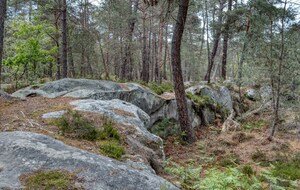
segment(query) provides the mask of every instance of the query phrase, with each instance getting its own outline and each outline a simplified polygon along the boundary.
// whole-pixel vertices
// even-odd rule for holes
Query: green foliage
[[[218,164],[223,167],[234,166],[238,165],[240,163],[240,159],[238,155],[234,154],[228,154],[230,155],[225,155],[224,158],[219,161]]]
[[[295,190],[299,187],[298,186],[297,182],[292,180],[286,179],[281,178],[275,175],[274,174],[272,171],[268,170],[265,171],[264,170],[260,176],[260,180],[268,184],[268,186],[270,186],[275,190]]]
[[[181,185],[183,189],[195,189],[196,186],[199,182],[201,176],[200,175],[202,170],[202,166],[196,167],[192,165],[189,165],[185,167],[181,166],[174,162],[167,162],[167,167],[165,168],[166,172],[167,172],[178,177],[179,177]]]
[[[253,121],[249,121],[242,124],[242,128],[246,130],[249,130],[260,129],[266,126],[266,122],[262,120],[257,120]]]
[[[245,165],[241,167],[241,172],[246,175],[249,176],[255,175],[256,173],[250,165]]]
[[[56,190],[75,189],[79,189],[73,186],[75,182],[76,178],[77,177],[73,174],[67,172],[57,171],[41,171],[25,177],[24,182],[26,189],[31,190],[50,190],[54,189]]]
[[[183,189],[194,190],[203,190],[201,189],[210,190],[217,190],[230,189],[237,190],[241,189],[245,190],[254,189],[260,190],[262,186],[261,182],[253,175],[245,174],[237,168],[233,167],[225,168],[224,170],[220,170],[215,168],[213,168],[203,171],[202,166],[194,167],[193,165],[181,166],[173,162],[168,162],[168,167],[166,167],[166,171],[171,174],[179,178],[181,185]],[[205,173],[205,177],[202,177],[201,174],[203,172]]]
[[[93,141],[97,139],[99,135],[100,131],[93,126],[91,122],[84,118],[82,116],[79,112],[75,111],[68,110],[68,112],[64,114],[65,115],[61,118],[54,121],[54,124],[59,127],[62,134],[63,135],[69,137]]]
[[[100,153],[105,155],[106,156],[119,160],[121,159],[122,155],[126,154],[125,153],[125,150],[123,146],[120,143],[120,142],[113,140],[109,140],[111,141],[101,141],[99,146],[100,150]]]
[[[103,129],[99,132],[98,136],[100,140],[107,140],[111,139],[115,140],[120,141],[121,138],[117,130],[113,127],[114,123],[111,121],[105,121],[102,126]]]
[[[147,83],[143,82],[138,82],[141,84],[149,88],[154,92],[159,95],[160,95],[166,92],[173,92],[174,90],[173,84],[169,82],[163,82],[160,84],[158,84],[154,82]]]
[[[10,22],[8,28],[14,31],[13,34],[9,40],[12,43],[9,43],[9,47],[11,51],[8,52],[3,64],[11,69],[16,84],[23,76],[26,72],[28,79],[32,81],[36,79],[36,77],[40,77],[42,72],[39,72],[40,68],[45,67],[45,64],[54,63],[54,59],[53,54],[57,53],[57,48],[50,44],[51,39],[48,34],[52,29],[49,25],[42,22],[37,23],[27,22],[29,21],[15,19]],[[30,75],[27,73],[31,73]]]
[[[164,139],[168,137],[169,136],[175,135],[179,135],[180,133],[180,129],[178,125],[174,122],[168,119],[164,119],[154,125],[150,130],[151,132],[152,133],[157,135]]]
[[[256,190],[254,189],[260,190],[261,188],[261,184],[259,180],[254,176],[253,175],[249,176],[241,172],[239,169],[235,168],[227,168],[223,171],[218,169],[212,169],[206,170],[206,177],[202,180],[199,181],[195,189],[217,190],[225,189],[240,190],[238,189],[249,190],[249,189]]]
[[[125,152],[125,149],[121,142],[121,137],[117,130],[113,127],[114,123],[112,121],[106,120],[105,121],[102,126],[102,130],[99,131],[98,138],[98,139],[102,141],[99,141],[99,145],[100,153],[104,155],[115,159],[120,160],[123,154],[124,156]]]
[[[205,107],[205,106],[213,104],[213,101],[207,96],[198,96],[191,93],[193,92],[187,92],[186,94],[187,98],[191,100],[193,102],[199,107]]]
[[[275,163],[271,170],[273,175],[277,177],[278,177],[289,180],[299,180],[300,178],[300,159],[292,159],[292,160],[285,162],[279,162]]]

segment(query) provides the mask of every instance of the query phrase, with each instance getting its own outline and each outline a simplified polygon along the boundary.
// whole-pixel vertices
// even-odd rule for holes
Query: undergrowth
[[[296,178],[291,178],[291,176],[294,176],[294,172],[299,170],[295,168],[293,173],[287,172],[287,176],[282,176],[278,175],[275,171],[280,168],[277,166],[272,166],[272,169],[268,170],[265,170],[258,175],[254,169],[249,165],[239,166],[230,166],[218,168],[216,167],[208,168],[200,166],[196,166],[189,164],[183,166],[173,162],[168,161],[167,163],[166,172],[170,174],[176,178],[180,184],[182,189],[189,190],[261,190],[265,189],[280,190],[296,190],[298,186],[297,185]]]
[[[146,83],[142,81],[136,81],[139,83],[147,87],[154,92],[159,95],[160,95],[166,92],[173,92],[174,90],[173,84],[170,82],[163,82],[160,84],[156,84],[158,83],[152,82]]]
[[[54,121],[54,124],[59,127],[61,132],[63,136],[79,139],[83,139],[91,141],[99,141],[99,149],[100,153],[113,158],[120,160],[123,154],[125,154],[125,149],[122,144],[122,140],[121,136],[118,131],[114,127],[114,123],[108,119],[104,119],[102,126],[97,128],[89,120],[85,118],[78,112],[69,110],[63,117]]]
[[[22,181],[24,185],[26,190],[54,190],[52,189],[58,190],[74,189],[80,190],[78,189],[84,189],[80,187],[75,187],[74,185],[77,180],[77,178],[75,174],[63,171],[59,171],[53,170],[55,171],[40,171],[29,175],[20,180]]]
[[[180,130],[178,125],[174,122],[169,119],[164,119],[154,124],[152,128],[151,127],[150,132],[159,136],[164,139],[165,139],[169,136],[171,136],[175,135],[175,136],[180,134]]]

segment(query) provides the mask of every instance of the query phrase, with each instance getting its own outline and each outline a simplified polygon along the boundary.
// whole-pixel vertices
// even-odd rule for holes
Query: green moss
[[[173,92],[174,90],[173,84],[169,82],[162,82],[161,84],[153,83],[155,82],[146,83],[142,81],[136,81],[139,83],[149,88],[154,92],[159,95],[160,95],[166,92]]]
[[[76,180],[76,176],[73,174],[67,172],[59,171],[41,171],[25,177],[23,181],[25,186],[27,190],[51,190],[53,189],[58,190],[75,189],[79,189],[74,187],[73,186]]]
[[[111,141],[101,141],[99,146],[100,150],[100,153],[104,155],[115,159],[120,160],[122,156],[123,155],[125,154],[125,150],[123,146],[117,141],[109,140]]]
[[[213,102],[210,97],[206,96],[199,96],[195,95],[190,92],[187,92],[186,94],[187,98],[191,100],[195,104],[199,107],[205,107],[205,106],[213,104]]]

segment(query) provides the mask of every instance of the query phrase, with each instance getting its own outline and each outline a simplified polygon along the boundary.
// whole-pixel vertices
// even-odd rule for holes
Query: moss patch
[[[160,95],[166,92],[173,92],[174,90],[173,84],[170,82],[163,82],[160,84],[158,84],[154,82],[146,83],[142,81],[137,81],[138,83],[143,85],[149,88],[154,92],[159,95]]]
[[[61,190],[76,189],[76,190],[83,189],[82,187],[75,187],[74,185],[78,180],[77,176],[75,174],[64,171],[59,171],[54,170],[56,171],[40,171],[29,175],[23,176],[22,175],[21,180],[26,188],[24,189],[29,190],[53,190],[53,189],[57,190]]]

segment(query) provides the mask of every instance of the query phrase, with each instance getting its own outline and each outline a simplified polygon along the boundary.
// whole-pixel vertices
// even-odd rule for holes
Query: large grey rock
[[[175,98],[175,95],[172,95],[174,96],[168,98],[160,109],[155,112],[151,114],[150,127],[157,122],[163,120],[167,118],[168,119],[174,121],[178,121],[178,117],[177,106]],[[187,101],[188,113],[189,117],[193,127],[197,127],[201,125],[201,119],[197,114],[193,108],[192,102],[189,100]]]
[[[33,95],[42,96],[50,98],[55,98],[61,96],[78,98],[83,99],[109,100],[114,99],[118,99],[126,101],[131,103],[137,106],[143,110],[150,115],[158,110],[164,104],[164,100],[163,100],[158,96],[140,85],[133,83],[118,83],[110,81],[100,80],[76,79],[63,79],[47,83],[37,88],[28,87],[20,90],[12,94],[12,96],[17,97],[24,98]]]
[[[229,111],[232,111],[233,109],[233,104],[230,91],[229,91],[227,87],[223,86],[220,86],[216,88],[218,89],[213,89],[213,88],[207,85],[197,85],[199,86],[194,86],[187,89],[186,92],[190,92],[195,95],[202,96],[206,96],[210,98],[216,103],[225,108]]]
[[[158,121],[163,117],[169,119],[173,119],[178,120],[177,116],[177,112],[176,103],[173,97],[171,101],[163,98],[155,94],[148,89],[138,84],[132,83],[117,83],[110,81],[105,81],[81,79],[61,79],[61,80],[50,82],[45,84],[40,87],[28,87],[24,89],[18,91],[12,94],[14,96],[23,98],[34,95],[47,97],[50,98],[54,98],[60,96],[77,98],[82,99],[108,100],[117,99],[123,100],[133,104],[140,108],[148,114],[150,115],[151,121],[150,125]],[[191,115],[191,119],[193,120],[193,127],[197,126],[201,123],[199,119],[196,115]],[[191,106],[189,106],[189,113],[195,114]]]
[[[114,122],[123,124],[119,126],[118,123],[116,126],[121,132],[126,134],[126,140],[132,150],[135,154],[139,154],[144,160],[144,162],[148,164],[153,163],[157,165],[153,167],[159,167],[159,163],[163,158],[164,160],[163,142],[161,138],[149,132],[147,129],[150,123],[150,119],[149,115],[142,110],[136,106],[130,103],[116,99],[112,100],[95,100],[89,99],[85,100],[77,100],[70,103],[75,106],[74,110],[92,112],[98,113],[107,117],[113,120]]]
[[[93,112],[99,113],[115,121],[115,122],[129,125],[137,127],[137,132],[136,136],[140,136],[154,141],[161,142],[160,138],[150,133],[147,129],[149,127],[150,119],[149,115],[142,110],[136,106],[130,103],[116,99],[103,101],[104,100],[96,100],[89,99],[85,100],[79,100],[71,102],[71,105],[77,106],[73,109],[80,111],[84,111]]]
[[[42,170],[65,170],[71,172],[75,172],[79,177],[84,179],[82,183],[85,189],[94,190],[159,190],[163,187],[166,187],[170,189],[179,189],[174,186],[162,178],[154,174],[150,170],[144,169],[134,169],[131,164],[122,163],[112,159],[87,152],[64,144],[47,136],[28,132],[4,132],[0,134],[0,189],[19,189],[23,188],[19,179],[20,175]]]

